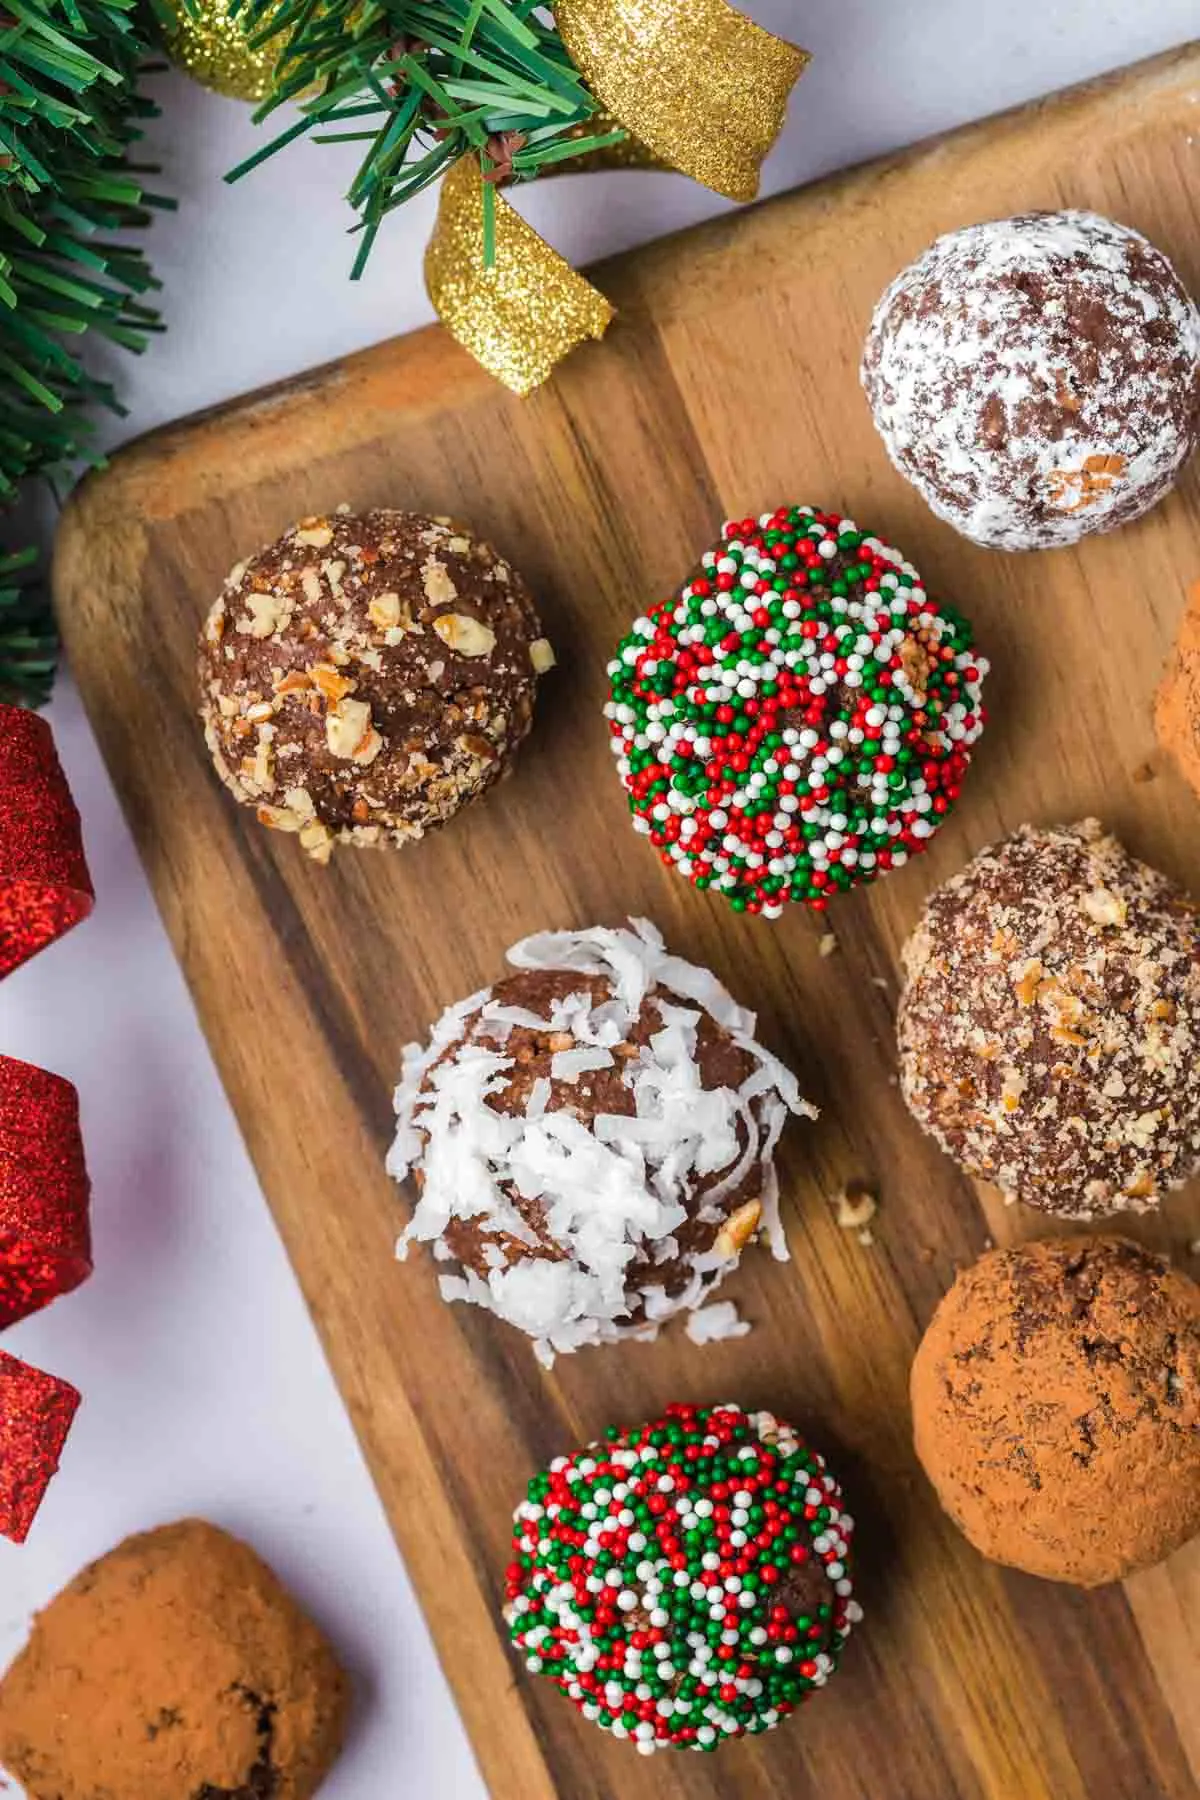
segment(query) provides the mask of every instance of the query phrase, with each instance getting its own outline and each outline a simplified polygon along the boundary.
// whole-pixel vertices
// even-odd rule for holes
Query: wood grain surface
[[[621,313],[605,344],[583,350],[530,402],[507,397],[436,329],[397,341],[132,445],[70,504],[59,539],[55,583],[71,661],[233,1103],[426,1610],[492,1793],[500,1800],[947,1800],[1142,1800],[1200,1794],[1200,1543],[1129,1585],[1084,1595],[986,1566],[941,1515],[912,1457],[906,1390],[911,1351],[952,1273],[986,1245],[1056,1228],[964,1180],[909,1119],[897,1093],[893,1033],[898,951],[930,887],[1012,826],[1099,813],[1139,853],[1200,891],[1200,806],[1155,749],[1149,705],[1189,581],[1200,575],[1199,472],[1145,522],[1075,550],[1013,557],[974,548],[935,521],[886,461],[856,381],[870,308],[887,280],[941,229],[1031,206],[1091,206],[1142,228],[1200,290],[1200,45],[1099,84],[653,246],[598,271]],[[449,1003],[501,974],[506,945],[533,929],[618,921],[642,912],[760,1013],[761,1035],[796,1068],[823,1116],[786,1134],[781,1170],[792,1263],[751,1253],[727,1289],[756,1327],[749,1338],[698,1350],[675,1328],[658,1342],[582,1353],[543,1373],[525,1340],[485,1313],[441,1304],[429,1260],[392,1261],[404,1204],[382,1170],[401,1048]],[[823,926],[796,909],[777,926],[736,916],[668,873],[631,831],[600,721],[606,656],[631,617],[675,588],[722,520],[784,501],[829,504],[887,535],[972,616],[992,660],[991,719],[961,805],[929,855],[831,911],[836,952],[819,954]],[[512,1662],[497,1609],[511,1508],[535,1466],[616,1419],[632,1420],[676,1397],[771,1406],[806,1428],[841,1470],[860,1521],[863,1624],[831,1688],[782,1731],[717,1755],[638,1758]],[[194,633],[228,566],[300,515],[344,502],[458,514],[494,540],[529,576],[561,659],[514,779],[439,835],[400,854],[342,852],[323,870],[233,805],[210,771],[195,716]],[[1185,1259],[1200,1227],[1196,1186],[1129,1230]],[[838,1228],[830,1202],[848,1178],[869,1179],[881,1198],[871,1247]]]

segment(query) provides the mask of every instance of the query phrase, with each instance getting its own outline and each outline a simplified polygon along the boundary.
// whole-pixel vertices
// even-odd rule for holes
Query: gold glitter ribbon
[[[763,30],[723,0],[558,0],[553,11],[565,46],[597,100],[633,138],[610,150],[563,164],[563,172],[597,166],[670,167],[737,201],[756,197],[762,161],[779,135],[791,89],[809,62],[807,53]],[[454,165],[443,180],[438,217],[424,262],[428,292],[443,325],[484,367],[517,394],[525,397],[585,338],[602,336],[614,313],[609,303],[496,193],[495,259],[489,267],[484,256],[484,184],[478,158],[471,154]]]
[[[484,259],[483,180],[478,159],[471,154],[454,164],[443,179],[438,217],[425,256],[425,276],[429,295],[442,322],[486,369],[523,397],[547,378],[555,364],[587,337],[601,338],[614,312],[608,301],[533,230],[498,192],[495,196],[495,256],[489,267]]]
[[[229,0],[204,0],[195,7],[176,0],[174,25],[164,33],[165,46],[173,62],[201,84],[227,97],[257,104],[271,93],[277,60],[288,36],[283,34],[254,49],[248,41],[245,14],[232,15]]]
[[[728,198],[745,202],[757,196],[761,163],[781,131],[788,95],[809,61],[807,53],[767,32],[722,0],[557,0],[554,18],[567,50],[594,95],[660,160]]]

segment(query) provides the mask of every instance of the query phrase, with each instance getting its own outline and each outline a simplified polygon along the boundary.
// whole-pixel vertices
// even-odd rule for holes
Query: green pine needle
[[[255,116],[261,122],[288,101],[298,104],[301,118],[233,170],[225,179],[235,182],[296,138],[309,135],[318,143],[357,141],[367,146],[347,194],[363,234],[351,273],[361,275],[384,217],[435,181],[463,154],[475,154],[493,167],[499,134],[516,134],[520,141],[508,145],[513,180],[527,180],[581,152],[620,142],[624,132],[586,132],[598,109],[539,0],[241,0],[237,13],[252,45],[283,39],[272,91]],[[485,254],[494,245],[494,200],[484,200]],[[202,0],[180,0],[195,9]]]
[[[83,462],[97,462],[89,413],[97,405],[121,411],[115,391],[90,373],[84,360],[88,333],[137,352],[159,323],[145,298],[157,285],[139,249],[111,240],[127,228],[146,224],[148,207],[167,203],[145,192],[130,156],[154,107],[136,91],[140,65],[149,45],[136,0],[6,0],[0,19],[0,501],[11,500],[28,479],[64,476]],[[49,696],[56,640],[45,593],[27,579],[33,552],[0,555],[0,695],[38,705]]]
[[[9,554],[0,553],[0,701],[37,707],[48,700],[53,679],[58,641],[43,596],[28,586],[29,573],[37,558],[33,547]]]

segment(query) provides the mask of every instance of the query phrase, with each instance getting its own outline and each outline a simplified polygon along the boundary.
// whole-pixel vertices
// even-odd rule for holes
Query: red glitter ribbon
[[[69,1384],[0,1351],[0,1532],[18,1543],[24,1542],[48,1485],[57,1469],[62,1448],[81,1398],[78,1392]]]
[[[78,1285],[91,1273],[87,1178],[79,1129],[77,1094],[68,1081],[15,1059],[0,1056],[0,1329],[22,1319]],[[46,723],[23,709],[0,704],[0,977],[8,974],[88,915],[94,893],[84,857],[79,820]],[[0,1352],[0,1534],[23,1542],[52,1476],[81,1396],[69,1384]]]
[[[87,1179],[79,1130],[76,1089],[64,1079],[16,1059],[0,1056],[0,1329],[17,1322],[80,1284],[91,1272]]]

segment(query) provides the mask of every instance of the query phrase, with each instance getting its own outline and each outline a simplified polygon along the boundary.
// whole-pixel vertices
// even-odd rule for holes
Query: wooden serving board
[[[893,1035],[898,950],[931,886],[1018,822],[1101,814],[1134,849],[1200,891],[1200,806],[1154,748],[1149,705],[1189,581],[1200,575],[1200,471],[1147,521],[1074,551],[1014,557],[975,549],[935,521],[887,462],[857,385],[859,345],[885,281],[942,229],[1028,207],[1091,206],[1142,228],[1200,290],[1200,45],[1131,72],[648,248],[598,271],[620,322],[529,402],[514,401],[432,329],[141,440],[75,496],[60,534],[55,580],[71,661],[231,1097],[426,1610],[490,1787],[499,1800],[851,1800],[1112,1800],[1200,1794],[1200,1544],[1124,1587],[1084,1595],[986,1566],[941,1515],[911,1455],[906,1376],[915,1341],[956,1268],[995,1240],[1055,1227],[968,1184],[914,1125],[897,1095]],[[747,1339],[697,1350],[675,1328],[656,1344],[584,1352],[543,1373],[525,1341],[487,1314],[441,1303],[429,1260],[392,1261],[403,1206],[383,1170],[400,1049],[449,1003],[501,974],[506,945],[534,929],[616,921],[642,912],[760,1012],[762,1036],[795,1067],[823,1117],[788,1133],[781,1164],[792,1264],[751,1253],[727,1290],[757,1327]],[[736,916],[665,871],[631,831],[600,718],[606,655],[633,615],[674,588],[723,520],[783,501],[835,505],[894,540],[973,617],[992,660],[991,723],[959,810],[928,856],[832,911],[836,953],[820,955],[823,926],[797,909],[776,926]],[[833,1686],[782,1731],[709,1757],[638,1758],[511,1661],[497,1608],[511,1509],[532,1470],[563,1448],[678,1397],[769,1405],[807,1428],[843,1473],[861,1526],[861,1593],[868,1615]],[[301,515],[345,501],[453,513],[473,521],[528,573],[560,657],[514,780],[438,836],[401,854],[341,853],[323,870],[233,805],[212,775],[195,717],[194,633],[228,566]],[[1200,1230],[1197,1187],[1131,1231],[1184,1257]],[[829,1200],[856,1176],[878,1188],[874,1244],[838,1229]]]

